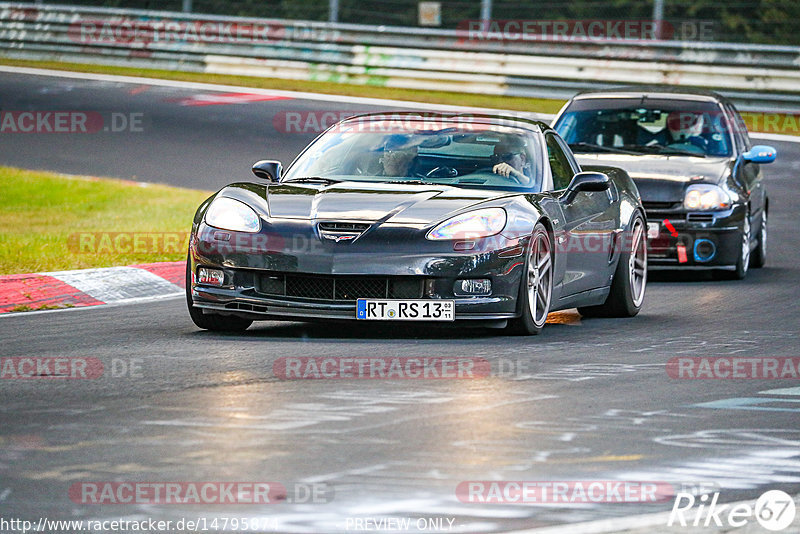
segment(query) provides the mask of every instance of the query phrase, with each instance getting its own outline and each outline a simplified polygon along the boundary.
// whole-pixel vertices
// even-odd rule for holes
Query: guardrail
[[[800,47],[678,41],[590,40],[571,41],[535,39],[530,41],[489,39],[459,31],[216,16],[153,11],[0,2],[0,55],[12,58],[50,60],[295,79],[331,81],[369,85],[517,96],[567,99],[579,90],[625,84],[654,84],[689,85],[712,88],[732,98],[741,109],[800,111]]]

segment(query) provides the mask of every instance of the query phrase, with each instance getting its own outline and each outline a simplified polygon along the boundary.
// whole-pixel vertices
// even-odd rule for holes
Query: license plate
[[[356,318],[362,320],[374,320],[439,321],[454,321],[455,300],[430,300],[358,299],[357,304]]]
[[[660,223],[656,222],[647,222],[647,235],[648,239],[654,239],[658,238],[660,231]]]

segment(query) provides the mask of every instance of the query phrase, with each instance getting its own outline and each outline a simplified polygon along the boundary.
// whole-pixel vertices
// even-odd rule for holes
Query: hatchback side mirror
[[[582,172],[575,174],[566,191],[562,197],[567,203],[571,202],[579,192],[596,192],[608,190],[610,186],[610,179],[606,174],[598,172]]]
[[[741,155],[745,161],[762,164],[770,163],[776,160],[777,154],[777,150],[773,147],[766,145],[755,145],[747,152]]]
[[[258,178],[274,182],[278,182],[281,176],[282,166],[281,162],[276,160],[262,160],[255,163],[252,168],[253,174]]]

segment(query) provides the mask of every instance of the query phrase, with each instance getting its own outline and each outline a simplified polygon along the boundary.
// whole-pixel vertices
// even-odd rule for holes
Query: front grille
[[[709,222],[713,222],[714,218],[714,213],[688,213],[687,216],[687,221],[692,222],[702,222],[706,223]]]
[[[356,278],[354,279],[340,279],[336,281],[335,288],[334,300],[355,300],[358,298],[385,298],[387,294],[386,291],[386,279]]]
[[[286,276],[286,295],[302,297],[314,299],[331,299],[334,291],[334,283],[332,278],[292,276]]]
[[[225,304],[225,309],[232,309],[244,311],[251,311],[261,313],[267,313],[268,309],[266,306],[262,306],[245,303],[241,303],[236,302],[232,303]]]
[[[663,202],[647,201],[643,201],[643,206],[646,212],[651,211],[661,211],[677,209],[681,206],[682,202]]]
[[[361,233],[367,230],[371,226],[367,223],[330,222],[320,222],[318,226],[320,230],[336,232],[357,232]]]
[[[319,300],[349,302],[362,298],[387,298],[410,299],[422,298],[423,292],[423,279],[416,277],[378,277],[356,276],[326,276],[291,274],[266,274],[256,276],[256,291],[264,295],[292,297]]]

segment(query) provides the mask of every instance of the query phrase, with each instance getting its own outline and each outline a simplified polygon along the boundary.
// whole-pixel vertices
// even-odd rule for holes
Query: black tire
[[[741,234],[741,246],[735,269],[733,270],[719,271],[715,272],[715,277],[724,280],[741,280],[746,277],[751,257],[749,246],[751,237],[750,232],[751,227],[750,225],[749,214],[746,214],[743,222],[743,226]]]
[[[507,329],[509,333],[516,335],[539,335],[546,322],[551,303],[553,284],[553,253],[552,240],[545,226],[541,223],[536,224],[527,248],[523,275],[520,282],[519,297],[521,312],[521,317],[510,320]]]
[[[608,297],[602,305],[579,307],[578,311],[585,317],[632,317],[638,314],[642,306],[646,290],[647,274],[647,246],[646,229],[642,215],[637,212],[629,226],[630,239],[625,241],[624,249],[620,254]]]
[[[214,331],[240,332],[245,330],[252,324],[252,320],[230,315],[210,314],[203,313],[202,309],[193,306],[191,294],[191,261],[187,257],[186,276],[186,295],[188,310],[191,318],[195,325],[202,329]]]
[[[768,213],[765,208],[761,213],[760,227],[757,246],[750,255],[750,268],[761,268],[765,266],[767,258],[768,228]]]

